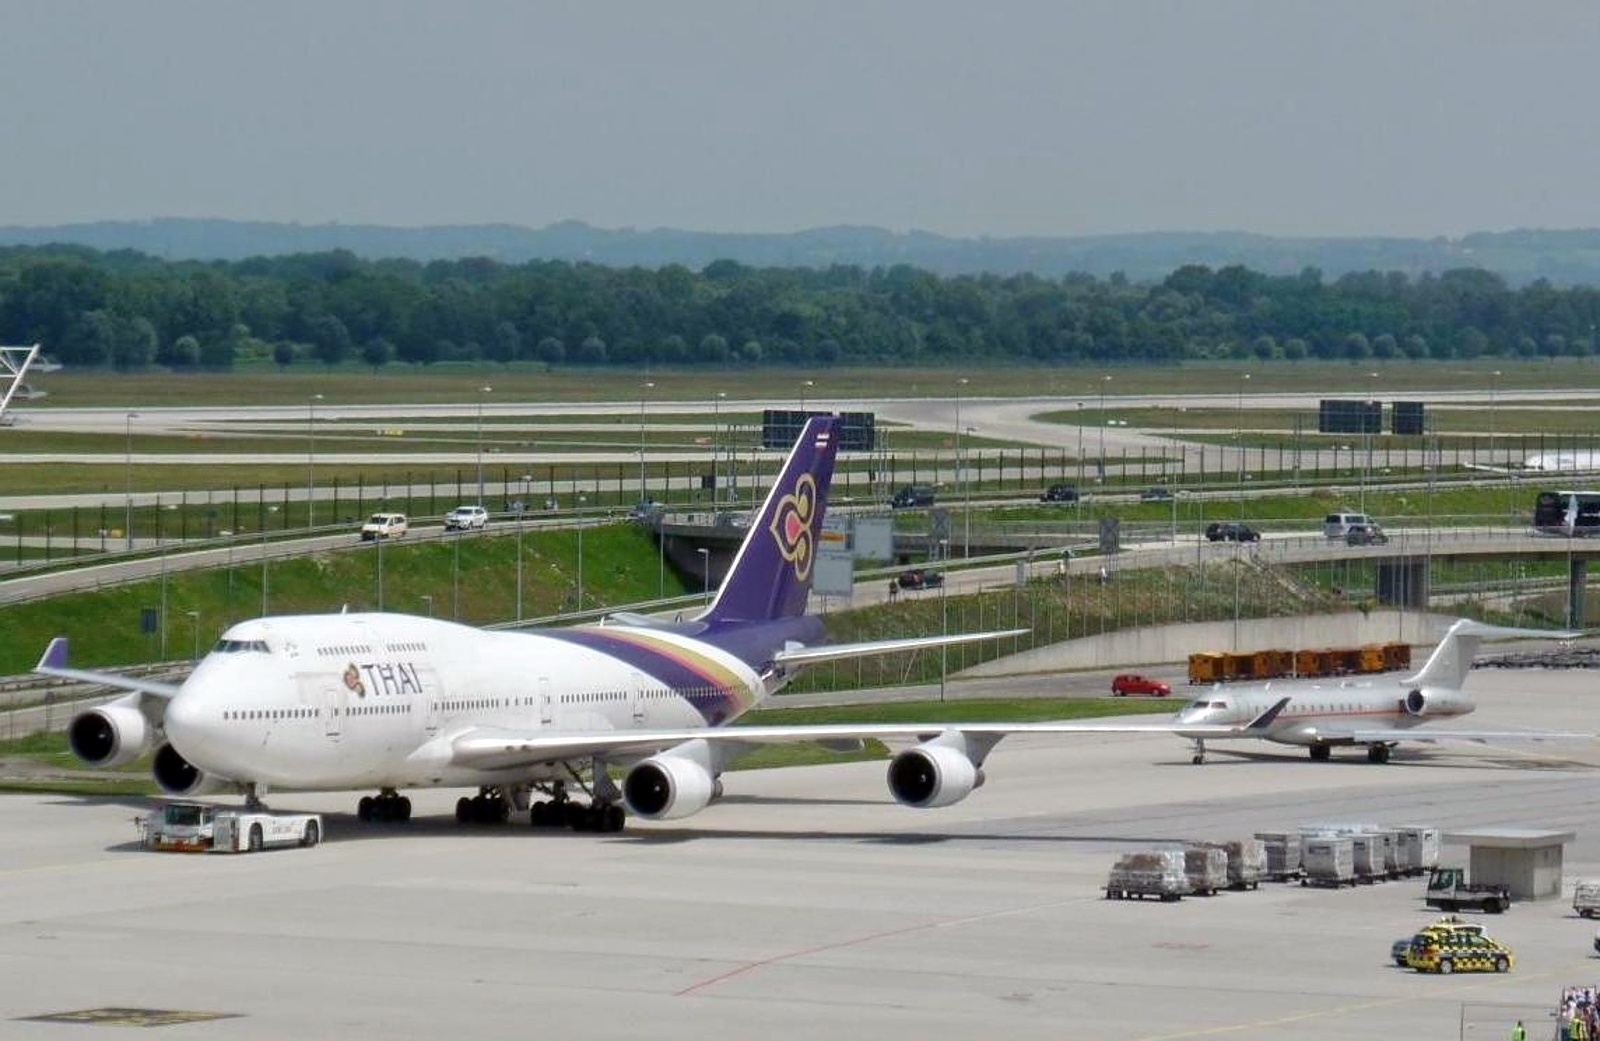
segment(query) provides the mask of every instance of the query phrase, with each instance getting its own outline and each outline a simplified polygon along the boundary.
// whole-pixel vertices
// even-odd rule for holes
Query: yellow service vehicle
[[[1423,930],[1414,937],[1407,958],[1408,964],[1418,971],[1451,974],[1458,971],[1508,972],[1514,964],[1513,953],[1508,947],[1482,933],[1452,928],[1446,931]]]

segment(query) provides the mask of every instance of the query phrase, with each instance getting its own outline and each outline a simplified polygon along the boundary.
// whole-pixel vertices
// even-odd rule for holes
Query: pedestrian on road
[[[899,588],[898,583],[896,579],[890,578],[888,585],[888,601],[892,603],[896,602]]]

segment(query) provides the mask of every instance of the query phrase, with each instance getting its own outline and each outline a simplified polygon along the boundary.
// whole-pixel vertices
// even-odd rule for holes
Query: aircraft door
[[[644,675],[633,672],[632,677],[631,705],[633,724],[643,726],[645,719],[645,691],[646,681]]]
[[[420,695],[424,729],[430,735],[436,733],[439,727],[445,693],[437,671],[425,666],[419,666],[417,671],[422,689]]]
[[[330,741],[338,741],[342,735],[342,718],[345,701],[345,690],[337,677],[307,673],[297,676],[301,703],[314,706],[323,720],[324,734]]]
[[[550,679],[542,675],[537,681],[537,685],[539,705],[539,717],[541,725],[548,725],[553,723],[553,708]]]

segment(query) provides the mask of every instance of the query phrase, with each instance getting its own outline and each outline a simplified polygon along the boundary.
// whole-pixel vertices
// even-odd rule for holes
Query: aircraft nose
[[[207,729],[205,721],[206,713],[195,697],[181,694],[168,703],[165,714],[164,727],[168,737],[173,743],[180,746],[203,738]]]

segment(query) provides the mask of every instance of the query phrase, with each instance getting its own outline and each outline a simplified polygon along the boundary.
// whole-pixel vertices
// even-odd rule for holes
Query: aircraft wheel
[[[613,833],[621,832],[624,828],[626,818],[623,808],[619,805],[612,804],[605,808],[605,814],[606,830]]]
[[[358,803],[358,819],[363,822],[371,822],[374,817],[374,800],[369,796],[363,796]]]
[[[455,808],[457,822],[461,824],[466,824],[471,822],[474,817],[472,801],[466,797],[459,798]]]
[[[264,847],[264,838],[261,826],[259,824],[251,825],[248,838],[248,847],[251,852],[260,852]]]
[[[1193,765],[1203,765],[1204,761],[1204,757],[1202,753],[1197,753],[1192,756],[1191,761]]]
[[[401,796],[396,800],[396,821],[403,823],[408,822],[412,813],[412,804],[410,798]]]
[[[309,821],[306,826],[302,840],[302,846],[307,847],[314,847],[320,842],[320,830],[316,821]]]
[[[1324,762],[1329,761],[1331,757],[1331,746],[1324,744],[1314,744],[1309,747],[1309,753],[1310,757],[1313,761]]]

